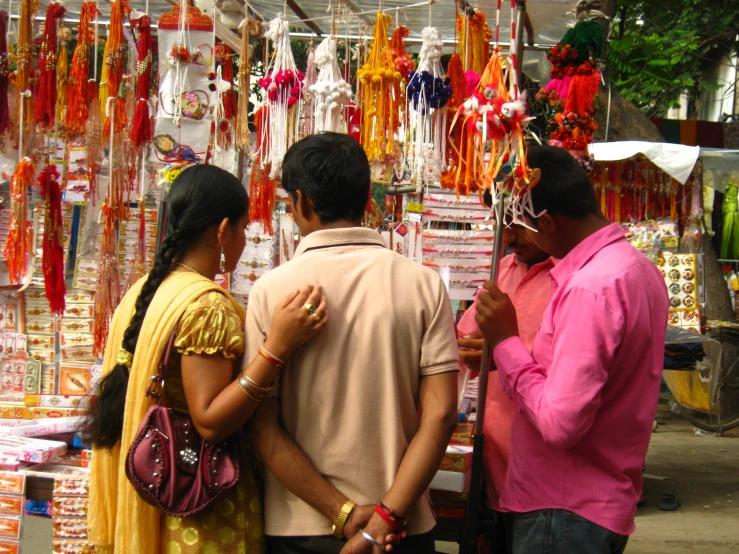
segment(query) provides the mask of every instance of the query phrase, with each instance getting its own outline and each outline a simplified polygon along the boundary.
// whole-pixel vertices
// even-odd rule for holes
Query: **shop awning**
[[[615,161],[628,159],[638,154],[643,154],[661,169],[682,184],[686,183],[700,154],[700,147],[694,147],[668,143],[654,143],[642,141],[624,141],[619,142],[594,143],[589,146],[589,150],[594,156],[596,161]]]

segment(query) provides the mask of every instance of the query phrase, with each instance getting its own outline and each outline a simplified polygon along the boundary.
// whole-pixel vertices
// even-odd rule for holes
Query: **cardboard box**
[[[37,395],[25,394],[24,402],[26,407],[44,407],[64,409],[89,409],[90,396],[56,395]]]
[[[472,446],[468,446],[448,445],[445,455],[441,463],[440,470],[461,473],[467,472],[472,467],[472,454],[473,450]]]
[[[86,415],[88,411],[84,409],[57,408],[45,407],[37,407],[33,408],[23,407],[22,416],[25,419],[51,418],[52,419],[68,417],[77,417]]]
[[[437,471],[429,487],[431,489],[437,491],[455,492],[460,493],[469,491],[470,479],[470,473],[462,473],[447,471]]]
[[[0,437],[0,454],[7,456],[16,456],[19,460],[24,461],[38,463],[46,462],[55,457],[65,454],[67,450],[67,444],[63,442],[53,441],[22,437],[9,436],[5,435]]]

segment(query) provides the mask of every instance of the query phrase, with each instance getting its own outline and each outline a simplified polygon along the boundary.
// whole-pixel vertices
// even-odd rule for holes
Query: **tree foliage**
[[[736,38],[739,31],[739,0],[619,0],[608,47],[608,70],[612,81],[622,94],[649,116],[663,116],[670,108],[679,106],[680,96],[687,90],[691,99],[688,112],[694,112],[701,90],[716,89],[716,85],[703,79],[704,72],[712,68],[728,54],[739,52],[739,43]]]

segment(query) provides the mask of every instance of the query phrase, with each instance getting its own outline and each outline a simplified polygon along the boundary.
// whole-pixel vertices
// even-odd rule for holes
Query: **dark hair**
[[[366,154],[355,139],[345,134],[327,132],[315,135],[311,135],[292,145],[284,157],[282,169],[282,187],[296,199],[296,190],[301,190],[313,203],[313,210],[324,224],[342,220],[356,221],[361,219],[367,206],[371,181],[370,167]]]
[[[197,165],[184,170],[174,181],[167,199],[167,219],[169,230],[157,254],[153,265],[136,301],[134,314],[123,336],[122,347],[133,355],[136,349],[140,331],[149,306],[159,286],[170,272],[173,260],[184,253],[189,246],[209,228],[227,218],[235,225],[248,211],[248,196],[242,183],[230,173],[215,166]],[[95,393],[97,398],[92,404],[86,427],[82,430],[83,440],[102,448],[111,448],[121,439],[129,373],[126,365],[118,364],[100,382]],[[109,356],[117,356],[118,350],[105,352]]]
[[[541,179],[532,189],[531,196],[534,209],[537,213],[545,210],[550,214],[558,214],[573,219],[581,219],[591,215],[600,214],[600,209],[595,194],[594,188],[583,168],[574,157],[565,150],[550,146],[531,146],[528,151],[527,161],[530,168],[538,168],[541,172]]]

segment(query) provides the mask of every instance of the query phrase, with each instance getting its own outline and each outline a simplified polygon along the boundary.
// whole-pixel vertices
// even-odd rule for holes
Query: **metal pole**
[[[479,382],[474,441],[472,469],[468,504],[466,510],[460,549],[460,554],[476,554],[482,494],[483,464],[485,407],[486,403],[488,378],[490,370],[490,346],[487,340],[484,340],[483,352]],[[490,276],[492,282],[497,283],[499,268],[500,256],[502,249],[502,235],[504,211],[504,202],[502,197],[496,207],[495,234]]]

